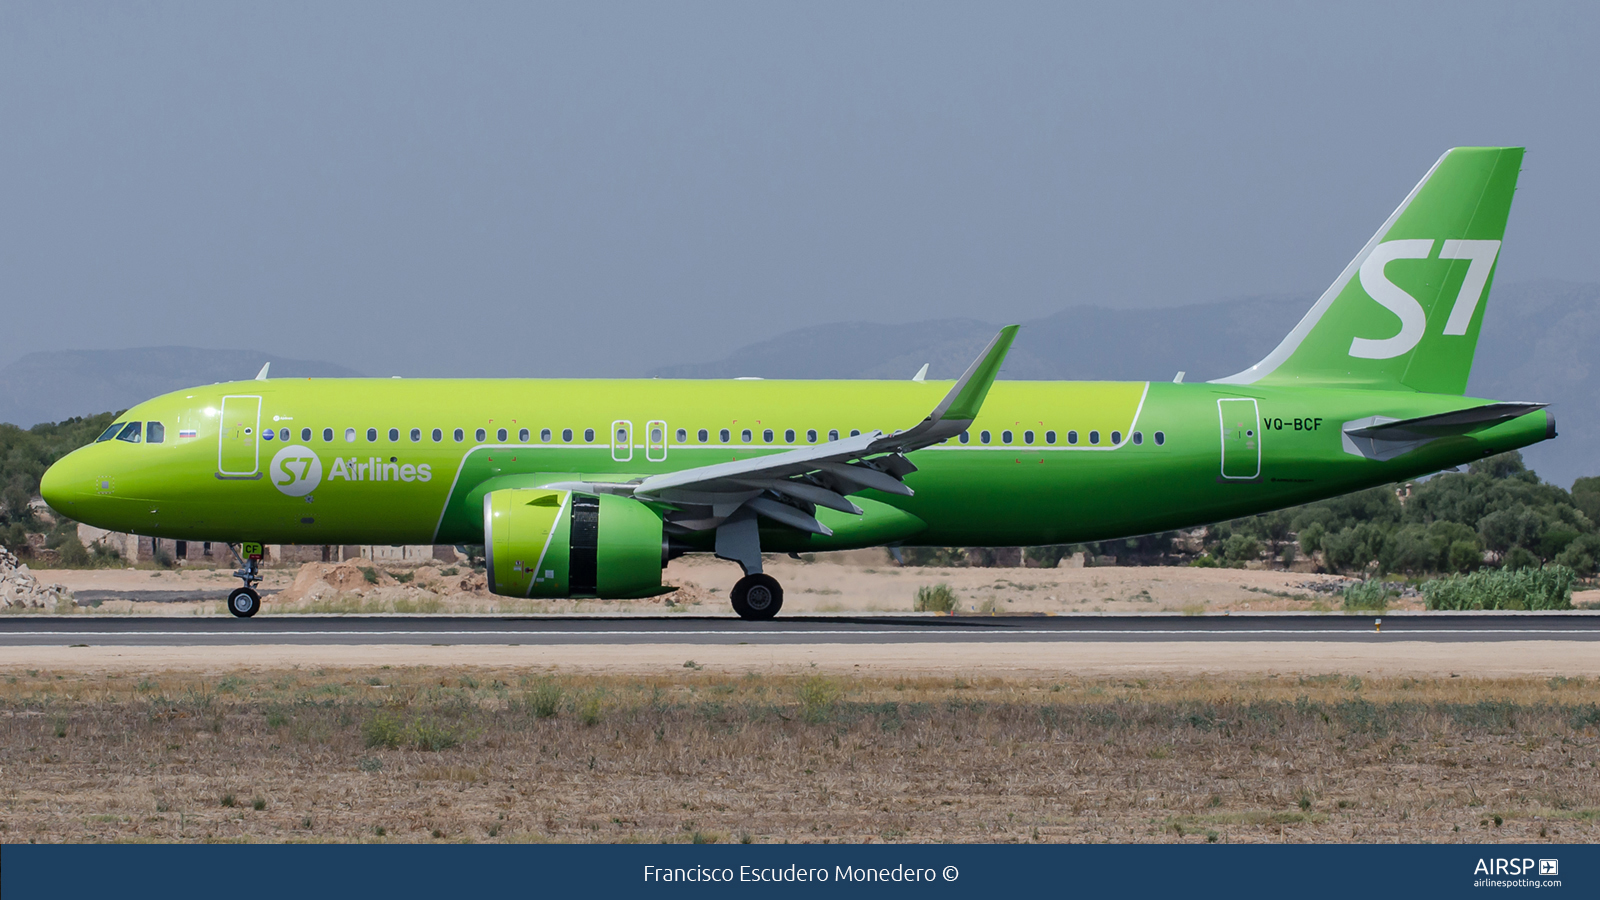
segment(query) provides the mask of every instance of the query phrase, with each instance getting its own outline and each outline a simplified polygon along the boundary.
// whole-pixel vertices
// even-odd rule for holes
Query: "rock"
[[[11,608],[28,608],[54,611],[64,602],[71,602],[74,594],[61,584],[40,584],[35,576],[6,548],[0,545],[0,609]]]

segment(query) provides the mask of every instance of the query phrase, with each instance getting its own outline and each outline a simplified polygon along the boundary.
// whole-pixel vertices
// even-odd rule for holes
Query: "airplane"
[[[1463,397],[1523,156],[1522,147],[1449,149],[1431,168],[1290,333],[1261,361],[1228,378],[1192,383],[996,381],[1018,326],[1005,326],[955,382],[798,380],[332,379],[256,379],[181,390],[136,405],[90,444],[63,457],[44,474],[40,493],[54,511],[100,528],[175,539],[226,541],[242,561],[227,608],[244,619],[260,610],[260,544],[482,544],[490,590],[515,597],[643,598],[664,593],[662,569],[681,553],[711,553],[742,568],[729,598],[739,617],[770,620],[783,606],[782,585],[763,570],[762,555],[891,546],[1009,546],[1078,543],[1193,527],[1422,476],[1555,437],[1555,420],[1543,404]]]

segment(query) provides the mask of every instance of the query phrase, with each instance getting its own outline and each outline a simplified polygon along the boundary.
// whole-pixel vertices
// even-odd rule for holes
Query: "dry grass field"
[[[1348,675],[1035,680],[714,674],[687,661],[681,672],[663,676],[533,675],[528,669],[444,668],[293,669],[147,675],[18,669],[0,672],[0,841],[717,841],[791,842],[1274,841],[1596,841],[1600,835],[1600,684],[1582,679],[1361,678]]]

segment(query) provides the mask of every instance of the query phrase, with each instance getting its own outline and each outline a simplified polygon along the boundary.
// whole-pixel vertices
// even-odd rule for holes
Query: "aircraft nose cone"
[[[73,459],[74,454],[70,454],[50,466],[42,476],[40,486],[40,495],[51,508],[70,517],[77,500],[87,486],[87,475],[81,472],[81,466],[78,460]]]

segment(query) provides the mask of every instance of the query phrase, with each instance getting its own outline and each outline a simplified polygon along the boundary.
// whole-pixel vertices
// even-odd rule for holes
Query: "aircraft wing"
[[[669,504],[677,509],[667,517],[668,524],[686,532],[714,528],[743,507],[771,520],[816,534],[832,533],[814,517],[816,505],[858,515],[863,511],[846,497],[867,488],[909,497],[914,492],[901,480],[917,468],[904,454],[942,442],[963,432],[977,416],[1019,328],[1013,324],[1002,329],[925,419],[909,429],[888,434],[877,431],[774,454],[655,475],[625,483],[563,482],[548,487],[625,495],[642,501]]]

